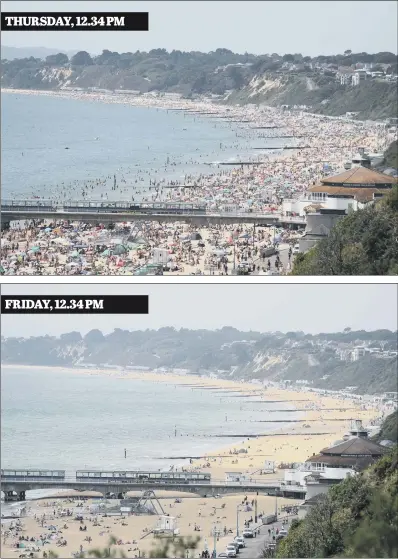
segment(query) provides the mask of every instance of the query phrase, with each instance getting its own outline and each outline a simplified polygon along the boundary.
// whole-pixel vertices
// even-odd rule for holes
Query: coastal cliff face
[[[332,334],[311,335],[300,332],[261,334],[257,332],[243,332],[227,327],[216,331],[182,329],[178,331],[173,328],[133,332],[117,329],[112,334],[104,335],[98,330],[93,330],[84,336],[77,332],[62,335],[58,338],[49,336],[33,338],[3,338],[1,343],[2,363],[7,364],[54,366],[140,367],[144,369],[183,370],[188,373],[209,375],[215,373],[221,378],[298,383],[306,383],[315,387],[330,389],[339,389],[356,386],[355,393],[377,393],[395,390],[397,373],[397,333],[385,330],[372,332],[354,332],[348,331]],[[368,348],[364,355],[356,359],[357,347]]]
[[[52,90],[69,89],[125,91],[143,94],[150,92],[156,95],[175,94],[186,98],[209,97],[221,103],[256,104],[302,106],[311,112],[336,116],[355,111],[357,119],[383,119],[396,116],[398,111],[396,89],[396,82],[389,82],[384,78],[374,79],[370,77],[358,86],[340,84],[340,72],[353,72],[357,63],[372,62],[372,71],[381,69],[391,75],[397,72],[397,56],[391,53],[338,55],[334,56],[304,57],[299,54],[281,56],[277,54],[258,56],[247,53],[241,55],[233,53],[227,49],[221,49],[208,53],[173,51],[169,53],[164,49],[154,49],[149,52],[119,53],[104,50],[101,55],[94,57],[83,51],[77,53],[69,60],[65,54],[50,55],[44,60],[32,57],[2,60],[2,88]]]

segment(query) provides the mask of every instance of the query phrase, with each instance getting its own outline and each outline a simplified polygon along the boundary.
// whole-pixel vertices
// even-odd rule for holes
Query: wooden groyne
[[[268,136],[262,135],[264,136],[259,136],[260,138],[267,139],[277,139],[296,138],[302,138],[309,137],[311,136],[301,135],[284,135],[272,136]]]
[[[252,127],[249,128],[253,129],[280,129],[285,127],[283,126],[256,126]]]
[[[217,164],[220,165],[227,166],[240,165],[260,165],[264,163],[264,162],[259,161],[255,162],[249,161],[240,161],[236,162],[221,162]],[[279,149],[277,148],[270,148],[273,149]]]
[[[333,433],[327,432],[303,432],[297,433],[287,432],[283,432],[284,433],[262,434],[263,433],[257,434],[221,434],[199,435],[194,438],[236,438],[241,439],[256,438],[260,438],[280,436],[302,436],[304,435],[309,436],[313,436],[328,435]]]
[[[252,149],[259,150],[290,150],[313,149],[312,146],[283,146],[275,147],[277,146],[270,147],[266,146],[268,147],[255,147]]]
[[[200,456],[185,456],[159,457],[155,457],[152,459],[163,460],[177,460],[190,459],[194,460],[212,458],[224,458],[236,456],[241,456],[238,454],[233,453],[229,454],[208,454]],[[253,455],[250,455],[250,457],[266,457],[273,456],[270,454],[257,454]]]

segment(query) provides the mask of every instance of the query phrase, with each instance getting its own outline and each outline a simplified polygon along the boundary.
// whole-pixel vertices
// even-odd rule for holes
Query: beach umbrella
[[[246,239],[250,237],[251,236],[247,233],[245,233],[241,235],[240,234],[239,238],[246,238]]]
[[[46,227],[44,231],[47,233],[52,231],[53,230],[49,227]]]
[[[30,252],[36,252],[40,251],[40,247],[36,246],[32,247],[29,251]]]
[[[111,250],[109,249],[107,249],[100,255],[105,256],[110,256],[111,254]]]
[[[70,256],[74,258],[78,257],[79,256],[79,252],[76,250],[72,252]]]

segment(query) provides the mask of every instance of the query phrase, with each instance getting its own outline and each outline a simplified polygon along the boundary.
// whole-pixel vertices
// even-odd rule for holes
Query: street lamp
[[[212,555],[215,559],[217,556],[216,546],[217,538],[220,532],[218,528],[217,530],[217,525],[220,523],[217,521],[213,523],[213,534],[214,538],[213,547],[213,553]]]
[[[236,536],[239,536],[239,520],[240,504],[238,504],[237,506],[237,510],[236,527]]]

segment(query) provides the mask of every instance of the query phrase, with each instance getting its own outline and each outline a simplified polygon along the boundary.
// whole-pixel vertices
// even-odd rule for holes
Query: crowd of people
[[[29,222],[13,224],[11,228],[2,232],[0,273],[8,275],[106,275],[167,273],[172,274],[197,274],[226,275],[244,269],[242,273],[283,274],[290,273],[293,259],[291,249],[301,234],[287,223],[282,227],[255,227],[245,223],[196,225],[190,220],[186,224],[149,221],[132,221],[110,226],[58,220],[54,222]],[[213,114],[230,119],[240,119],[252,135],[254,127],[266,126],[266,137],[297,136],[295,148],[274,154],[272,149],[251,158],[253,164],[234,166],[230,172],[218,162],[209,174],[187,175],[183,181],[147,178],[151,186],[145,191],[139,190],[143,171],[138,171],[130,186],[125,176],[119,179],[115,175],[109,194],[133,201],[203,204],[209,214],[248,213],[282,215],[282,201],[298,196],[324,176],[338,173],[360,146],[371,152],[382,152],[391,141],[391,131],[375,124],[323,117],[298,111],[286,111],[269,108],[246,107],[224,108],[216,106]],[[88,200],[98,199],[97,189],[113,179],[111,175],[104,179],[92,180],[83,187],[82,196]],[[167,106],[160,100],[152,99],[146,103],[170,109],[177,108],[170,100]],[[128,102],[121,97],[99,96],[99,102]],[[203,118],[209,117],[209,103],[194,105],[196,111],[203,111]],[[53,195],[60,202],[71,194],[64,188]],[[261,257],[270,246],[278,250],[269,258]],[[154,249],[165,249],[168,255],[160,260]],[[184,103],[186,111],[192,110],[194,106]],[[108,193],[100,192],[101,199],[107,199]],[[279,139],[281,148],[288,140]],[[174,162],[167,160],[165,169]],[[250,163],[250,156],[245,156],[246,163]]]

